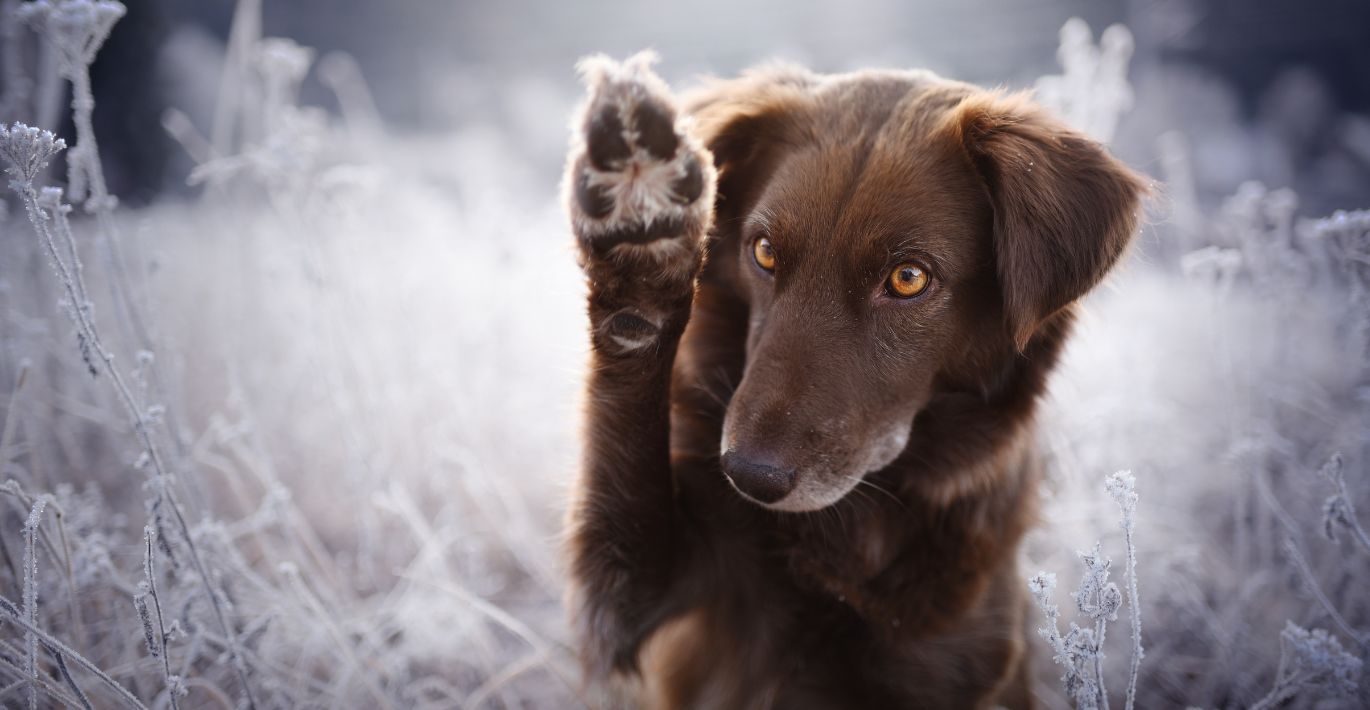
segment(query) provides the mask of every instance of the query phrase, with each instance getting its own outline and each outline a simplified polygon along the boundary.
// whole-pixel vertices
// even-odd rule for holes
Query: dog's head
[[[695,98],[691,112],[719,167],[717,236],[708,258],[746,303],[749,314],[744,375],[728,406],[722,434],[723,469],[739,492],[772,510],[817,510],[840,500],[869,473],[890,465],[908,445],[917,415],[941,394],[956,393],[992,400],[1018,359],[1032,356],[1032,343],[1068,314],[1070,306],[1104,277],[1131,239],[1144,186],[1139,178],[1092,141],[1055,120],[1022,96],[989,92],[922,72],[872,73],[822,77],[795,70],[770,70],[710,86]]]

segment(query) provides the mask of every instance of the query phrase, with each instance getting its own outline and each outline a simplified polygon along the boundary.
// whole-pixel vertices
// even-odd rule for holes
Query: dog
[[[590,345],[582,470],[568,515],[568,602],[592,705],[673,708],[907,708],[1030,707],[1025,632],[1026,582],[1015,566],[1019,541],[1033,522],[1041,467],[1034,446],[1033,413],[1069,333],[1076,303],[1112,269],[1133,237],[1148,184],[1100,145],[1063,124],[1024,95],[990,91],[918,70],[821,75],[793,67],[769,65],[677,97],[650,69],[653,57],[641,54],[620,64],[600,56],[581,63],[589,95],[576,123],[564,181],[565,202],[587,286]]]

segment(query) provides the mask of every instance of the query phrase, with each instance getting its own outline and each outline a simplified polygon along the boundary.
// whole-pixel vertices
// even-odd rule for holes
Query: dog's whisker
[[[893,493],[873,481],[863,477],[858,480],[858,488],[853,490],[859,490],[861,486],[868,487],[882,494],[887,497],[895,503],[902,509],[907,511],[908,507],[906,503]]]

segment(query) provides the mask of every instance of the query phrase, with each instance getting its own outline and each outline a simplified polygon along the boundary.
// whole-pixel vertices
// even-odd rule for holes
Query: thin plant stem
[[[17,681],[5,687],[0,689],[0,700],[4,699],[12,692],[30,683],[29,679],[24,677],[24,670],[18,665],[6,654],[0,654],[0,670],[7,671],[19,677]],[[80,702],[46,677],[40,677],[39,684],[41,690],[57,701],[68,706],[78,706]]]
[[[1107,691],[1105,685],[1104,660],[1103,647],[1104,649],[1107,620],[1101,616],[1096,622],[1096,652],[1094,657],[1095,673],[1101,710],[1109,710],[1109,703]]]
[[[146,706],[126,689],[97,666],[59,640],[29,622],[11,600],[0,595],[0,610],[14,623],[35,636],[52,652],[61,654],[94,675],[113,691],[127,706],[140,710],[148,710]]]
[[[1355,630],[1336,608],[1318,583],[1306,558],[1294,537],[1290,535],[1286,535],[1284,543],[1287,554],[1299,573],[1302,580],[1324,611],[1332,620],[1342,632],[1362,646],[1370,645],[1370,637]]]
[[[287,563],[282,570],[288,580],[295,586],[300,597],[305,603],[318,617],[340,648],[361,679],[367,690],[381,707],[393,710],[394,706],[381,688],[366,670],[365,664],[357,657],[351,643],[348,642],[346,634],[338,628],[331,615],[319,602],[317,598],[302,579],[297,568],[292,564]]]
[[[1129,617],[1132,644],[1129,677],[1125,706],[1126,710],[1134,710],[1136,693],[1140,664],[1145,654],[1142,646],[1140,609],[1137,574],[1136,546],[1134,537],[1136,508],[1139,500],[1136,490],[1135,476],[1129,471],[1119,471],[1106,478],[1105,487],[1118,506],[1120,513],[1120,520],[1125,536],[1126,560],[1124,574],[1128,597]]]
[[[161,659],[163,673],[172,710],[179,710],[179,679],[173,678],[170,666],[169,653],[167,645],[167,635],[160,598],[156,585],[154,537],[157,533],[155,524],[150,523],[145,527],[144,542],[144,572],[148,587],[148,595],[151,599],[157,628],[158,655]]]
[[[1370,635],[1360,633],[1351,626],[1335,607],[1322,589],[1299,545],[1297,528],[1293,520],[1276,499],[1265,476],[1256,471],[1254,477],[1259,493],[1286,530],[1284,545],[1287,555],[1302,579],[1305,585],[1323,609],[1341,631],[1363,648],[1370,645]]]
[[[37,612],[38,603],[37,594],[37,564],[35,542],[41,522],[41,518],[48,501],[48,496],[39,496],[33,505],[24,526],[25,547],[24,552],[23,613],[29,623],[34,627],[38,627]],[[27,672],[31,682],[28,694],[30,710],[36,710],[38,694],[38,637],[34,630],[26,632],[25,640],[27,663]]]
[[[127,412],[155,474],[154,485],[158,500],[165,501],[204,588],[217,621],[230,645],[229,654],[240,680],[249,708],[255,708],[256,704],[237,645],[233,640],[235,636],[210,575],[173,493],[168,487],[171,477],[152,433],[149,422],[124,378],[115,367],[113,354],[104,346],[92,314],[81,308],[70,310],[89,347],[104,365],[104,369]],[[72,303],[78,303],[82,287],[78,287],[77,278],[63,260],[39,204],[34,187],[30,184],[15,184],[32,224],[38,233],[56,272]]]
[[[94,710],[88,697],[75,681],[65,660],[65,656],[61,653],[55,650],[49,649],[53,655],[55,663],[61,676],[85,710]]]
[[[1130,522],[1125,527],[1126,556],[1127,560],[1126,575],[1130,625],[1133,643],[1130,664],[1130,675],[1125,706],[1126,710],[1133,710],[1135,704],[1140,664],[1144,655],[1141,639],[1141,620],[1136,569],[1136,549],[1133,537],[1133,527]]]

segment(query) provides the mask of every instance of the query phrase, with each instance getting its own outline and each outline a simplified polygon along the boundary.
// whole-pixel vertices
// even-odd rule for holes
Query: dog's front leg
[[[582,122],[578,124],[565,181],[566,201],[589,289],[588,308],[591,342],[582,477],[570,515],[571,609],[586,670],[592,683],[618,671],[635,671],[639,647],[647,636],[679,606],[673,599],[680,566],[686,555],[676,513],[669,450],[669,388],[677,345],[689,316],[703,238],[710,226],[715,176],[709,153],[683,129],[667,87],[649,70],[649,56],[640,55],[620,64],[598,57],[581,64],[590,91]]]

